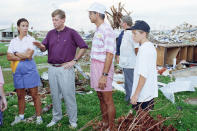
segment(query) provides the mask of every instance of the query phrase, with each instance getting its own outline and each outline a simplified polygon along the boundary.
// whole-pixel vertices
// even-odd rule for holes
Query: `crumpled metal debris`
[[[190,24],[185,22],[185,23],[182,24],[171,30],[163,31],[164,30],[160,31],[151,31],[150,36],[151,41],[155,43],[162,44],[175,44],[182,43],[187,44],[196,43],[197,41],[197,26],[193,25]]]

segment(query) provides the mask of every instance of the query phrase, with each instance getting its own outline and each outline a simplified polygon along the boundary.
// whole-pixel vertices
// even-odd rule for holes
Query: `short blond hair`
[[[60,15],[58,16],[62,19],[66,17],[64,16],[66,16],[64,11],[60,9],[56,9],[56,10],[52,12],[51,16],[54,17],[58,15]]]

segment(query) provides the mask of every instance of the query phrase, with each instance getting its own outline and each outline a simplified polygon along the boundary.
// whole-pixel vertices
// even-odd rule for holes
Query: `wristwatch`
[[[74,58],[73,60],[77,62],[78,62],[78,59]]]
[[[16,56],[18,56],[16,54],[17,52],[12,53]]]
[[[103,76],[108,76],[108,73],[102,73]]]

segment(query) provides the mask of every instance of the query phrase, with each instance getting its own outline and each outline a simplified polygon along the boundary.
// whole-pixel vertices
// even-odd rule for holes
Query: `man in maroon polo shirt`
[[[49,31],[46,37],[43,41],[42,44],[37,42],[33,42],[41,51],[45,51],[48,50],[48,62],[50,65],[48,71],[50,88],[52,97],[53,107],[53,118],[49,124],[46,126],[49,127],[55,125],[58,121],[62,119],[61,101],[60,94],[62,94],[65,102],[66,102],[67,113],[69,118],[70,127],[72,128],[76,128],[77,126],[77,107],[75,95],[75,76],[73,67],[80,58],[81,58],[85,51],[88,47],[84,41],[76,31],[66,26],[64,26],[65,20],[65,13],[63,10],[57,9],[52,14],[52,19],[55,29]],[[78,47],[80,48],[78,53],[76,56],[76,50]]]

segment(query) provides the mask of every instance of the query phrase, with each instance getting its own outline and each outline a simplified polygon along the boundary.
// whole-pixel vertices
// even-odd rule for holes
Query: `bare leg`
[[[30,92],[34,102],[34,106],[36,111],[36,115],[39,116],[41,115],[41,104],[40,97],[38,93],[38,87],[34,87],[36,88],[30,88]]]
[[[103,123],[107,124],[108,126],[108,120],[107,107],[104,101],[102,94],[102,92],[98,92],[97,90],[97,94],[100,101],[100,107],[102,115],[102,119]]]
[[[26,94],[25,89],[16,89],[17,94],[18,98],[18,102],[19,114],[24,114],[25,108],[25,96]]]
[[[107,107],[107,111],[109,127],[110,131],[113,130],[114,126],[114,121],[116,112],[114,104],[112,95],[112,91],[108,91],[106,92],[102,92],[102,95],[105,103]]]

